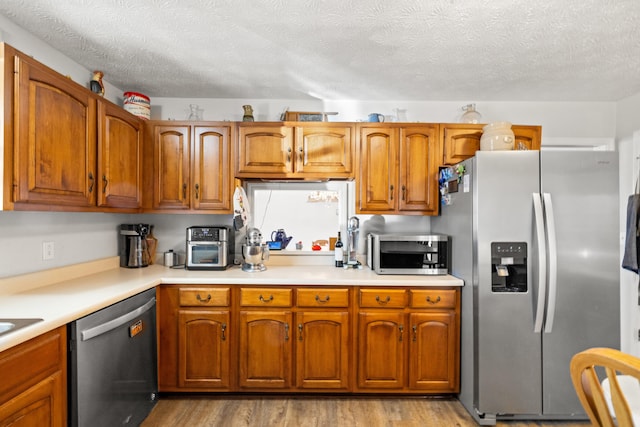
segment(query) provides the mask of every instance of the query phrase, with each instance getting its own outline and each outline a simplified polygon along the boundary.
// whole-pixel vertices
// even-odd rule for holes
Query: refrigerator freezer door
[[[549,193],[552,200],[557,238],[557,290],[552,332],[543,334],[543,410],[545,415],[582,414],[583,410],[574,392],[569,374],[569,362],[573,355],[589,347],[598,346],[620,348],[619,317],[619,254],[618,161],[616,152],[575,152],[541,151],[541,174],[542,192]]]
[[[477,280],[473,285],[477,296],[476,348],[477,362],[475,370],[477,390],[477,411],[488,414],[538,414],[542,412],[541,333],[534,332],[534,325],[537,290],[535,255],[532,194],[539,192],[539,151],[520,151],[486,152],[478,151],[476,155],[473,179],[474,196],[474,239],[477,249],[475,256]],[[527,292],[493,292],[492,287],[491,242],[521,242],[527,245]]]

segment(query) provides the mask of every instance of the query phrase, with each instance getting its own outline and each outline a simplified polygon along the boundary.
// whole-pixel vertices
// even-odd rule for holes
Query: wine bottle
[[[343,267],[343,259],[344,255],[343,244],[341,240],[341,234],[339,230],[337,240],[335,244],[334,254],[335,266],[336,267]]]

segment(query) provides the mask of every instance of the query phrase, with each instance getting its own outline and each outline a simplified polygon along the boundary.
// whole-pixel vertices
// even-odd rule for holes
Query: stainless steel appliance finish
[[[574,354],[591,346],[620,347],[619,268],[618,161],[616,152],[546,151],[520,151],[486,152],[478,151],[476,157],[463,162],[466,172],[456,193],[451,193],[451,205],[442,207],[441,217],[432,219],[432,231],[451,235],[453,243],[452,274],[464,280],[461,322],[461,392],[458,398],[479,424],[495,424],[496,419],[586,419],[585,415],[573,389],[569,373],[569,361]],[[520,271],[509,293],[500,287],[499,272],[495,266],[509,267],[518,264]]]
[[[429,235],[383,234],[370,233],[367,237],[367,262],[370,268],[379,274],[426,275],[445,275],[449,273],[451,254],[451,244],[449,236],[438,234]]]
[[[146,238],[150,230],[150,224],[121,224],[119,234],[119,247],[120,267],[134,268],[147,267],[150,261],[150,256],[147,245]]]
[[[354,216],[349,218],[347,226],[347,266],[359,265],[359,261],[357,259],[357,247],[359,235],[359,219]]]
[[[137,426],[144,420],[156,403],[158,390],[157,379],[155,288],[144,292],[77,320],[69,325],[69,421],[71,426],[108,427],[124,425]]]
[[[193,226],[186,229],[186,268],[192,270],[223,270],[229,267],[232,259],[230,255],[231,248],[234,248],[233,237],[230,227],[224,226]]]
[[[269,259],[269,249],[268,245],[262,243],[262,235],[259,229],[255,228],[249,228],[245,237],[246,243],[242,245],[242,254],[244,261],[241,267],[243,271],[250,272],[256,272],[265,271],[266,267],[263,262]]]

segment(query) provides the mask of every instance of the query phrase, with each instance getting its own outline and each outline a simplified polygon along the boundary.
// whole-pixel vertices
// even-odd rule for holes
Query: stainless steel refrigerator
[[[461,163],[460,174],[446,183],[448,204],[441,206],[441,216],[432,218],[431,231],[452,235],[452,274],[463,279],[461,325],[461,389],[459,400],[480,425],[490,425],[502,419],[587,419],[571,384],[569,365],[572,355],[584,349],[595,346],[620,348],[618,160],[615,152],[593,151],[544,151],[478,151],[475,157]]]

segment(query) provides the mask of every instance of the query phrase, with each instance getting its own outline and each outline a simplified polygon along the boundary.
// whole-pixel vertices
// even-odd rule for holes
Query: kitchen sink
[[[33,324],[38,322],[43,321],[43,319],[37,318],[0,318],[0,336],[8,333],[13,332]]]

